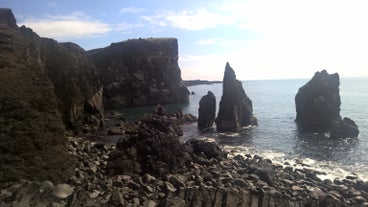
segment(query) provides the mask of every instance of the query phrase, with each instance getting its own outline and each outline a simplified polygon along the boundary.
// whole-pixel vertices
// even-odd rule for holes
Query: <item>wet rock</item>
[[[333,74],[328,74],[326,70],[315,73],[313,77],[308,83],[301,87],[295,97],[296,113],[296,121],[300,130],[308,132],[308,131],[315,132],[328,132],[331,137],[357,137],[359,133],[358,128],[354,121],[348,118],[342,119],[340,115],[340,108],[341,102],[339,92],[339,76],[337,73]]]
[[[213,142],[209,142],[204,140],[200,140],[192,139],[187,142],[193,148],[193,152],[198,155],[204,154],[206,159],[209,159],[214,158],[220,160],[225,159],[227,156],[226,152],[220,148],[217,144]]]
[[[207,95],[203,96],[200,101],[199,103],[198,116],[198,129],[201,130],[206,129],[212,127],[213,124],[215,120],[216,112],[216,98],[212,92],[210,91],[208,91]]]
[[[246,94],[242,86],[242,83],[236,79],[236,76],[234,71],[227,62],[225,69],[224,77],[223,82],[223,92],[220,103],[218,115],[216,119],[217,130],[221,132],[239,132],[242,127],[249,125],[257,125],[257,121],[253,114],[252,102]]]

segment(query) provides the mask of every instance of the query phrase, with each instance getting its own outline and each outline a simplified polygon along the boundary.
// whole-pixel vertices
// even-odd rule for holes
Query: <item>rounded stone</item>
[[[68,197],[73,194],[74,190],[74,187],[71,186],[67,184],[58,184],[54,189],[52,193],[55,197],[61,198],[63,199]]]

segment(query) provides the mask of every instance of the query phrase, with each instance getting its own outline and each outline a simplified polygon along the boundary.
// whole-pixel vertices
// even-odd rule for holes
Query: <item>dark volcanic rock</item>
[[[145,115],[136,128],[133,128],[120,138],[116,144],[116,150],[111,153],[108,165],[109,170],[114,174],[131,174],[148,173],[156,175],[163,175],[169,172],[175,172],[185,169],[190,159],[190,149],[185,145],[180,143],[178,136],[182,135],[182,131],[178,123],[169,117],[156,115]]]
[[[17,27],[16,22],[16,20],[11,10],[11,9],[4,8],[0,8],[0,23],[3,24],[8,25],[6,26],[15,28]]]
[[[193,140],[189,140],[188,143],[193,148],[193,152],[198,155],[200,155],[202,152],[206,158],[209,159],[214,158],[219,160],[227,158],[227,155],[225,151],[219,147],[216,143],[203,140],[191,139]]]
[[[163,104],[174,103],[188,102],[189,91],[185,86],[181,78],[181,72],[178,63],[178,48],[177,39],[171,38],[152,38],[148,39],[136,39],[112,44],[106,48],[91,50],[89,53],[96,65],[104,86],[105,107],[115,107],[145,105]]]
[[[65,146],[64,127],[57,103],[53,84],[45,73],[45,68],[42,62],[41,49],[41,38],[31,30],[24,27],[18,28],[15,24],[14,16],[9,9],[0,9],[0,115],[0,182],[11,180],[18,180],[22,178],[27,178],[39,180],[44,179],[49,179],[55,181],[63,180],[71,175],[74,164],[74,159],[68,154]]]
[[[252,102],[246,94],[242,86],[241,82],[237,80],[234,70],[230,66],[227,62],[225,70],[223,81],[223,92],[220,103],[218,115],[216,119],[217,131],[229,131],[233,132],[240,131],[241,127],[249,125],[257,125],[257,121],[253,114]]]
[[[42,60],[45,67],[45,72],[53,83],[55,88],[55,93],[57,97],[59,108],[62,113],[64,122],[69,129],[78,130],[82,128],[87,128],[83,125],[88,125],[91,129],[96,129],[103,125],[103,113],[104,109],[103,104],[103,92],[96,69],[93,63],[90,59],[85,50],[73,43],[58,43],[51,39],[42,38],[41,43],[42,47],[41,49],[43,57]]]
[[[333,74],[329,74],[324,70],[320,72],[316,72],[312,79],[308,83],[301,87],[295,97],[296,113],[296,121],[300,130],[307,131],[326,132],[330,132],[332,137],[357,137],[359,133],[358,128],[354,121],[348,118],[342,119],[340,115],[340,106],[341,104],[339,92],[339,76],[337,73]]]
[[[212,127],[213,124],[215,119],[216,107],[216,98],[212,92],[208,90],[208,94],[202,97],[199,103],[198,116],[198,129],[200,129],[200,130]]]

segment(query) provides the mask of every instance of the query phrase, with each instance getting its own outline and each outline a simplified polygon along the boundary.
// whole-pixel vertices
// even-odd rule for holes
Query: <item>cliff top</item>
[[[0,8],[0,24],[5,24],[10,27],[14,27],[18,26],[16,24],[16,20],[11,10],[12,9],[4,8]]]

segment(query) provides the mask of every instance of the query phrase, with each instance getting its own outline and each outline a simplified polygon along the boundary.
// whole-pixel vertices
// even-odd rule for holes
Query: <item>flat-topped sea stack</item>
[[[337,73],[333,74],[328,74],[326,70],[320,72],[316,72],[311,80],[299,89],[299,90],[295,97],[296,115],[296,122],[300,130],[305,131],[329,133],[331,137],[337,137],[341,138],[350,137],[357,137],[359,133],[358,128],[354,121],[346,117],[342,119],[340,115],[340,108],[341,102],[339,92],[339,76]]]
[[[250,125],[257,125],[257,119],[253,115],[252,102],[245,92],[240,81],[236,79],[236,76],[234,71],[227,62],[225,69],[223,81],[223,92],[220,103],[218,115],[216,119],[217,130],[221,132],[239,132],[242,127]]]
[[[89,53],[96,65],[104,87],[105,106],[109,108],[129,106],[150,105],[158,104],[181,103],[189,101],[189,92],[181,78],[181,72],[178,63],[178,46],[177,39],[173,38],[150,38],[146,39],[134,39],[112,44],[106,48],[91,50]]]

